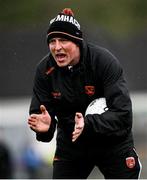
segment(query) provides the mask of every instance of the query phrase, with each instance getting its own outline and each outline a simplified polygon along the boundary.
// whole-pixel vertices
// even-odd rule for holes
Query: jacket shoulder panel
[[[119,77],[122,73],[123,70],[121,65],[117,58],[108,50],[105,48],[98,46],[90,44],[88,45],[89,59],[89,60],[91,64],[92,69],[97,80],[98,79],[104,80],[106,75],[114,74],[115,71],[116,76],[118,76]]]

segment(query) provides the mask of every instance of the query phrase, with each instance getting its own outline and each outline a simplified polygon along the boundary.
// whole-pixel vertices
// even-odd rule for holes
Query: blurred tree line
[[[35,23],[42,25],[49,19],[47,18],[53,17],[60,12],[63,8],[67,7],[71,7],[75,13],[75,17],[80,18],[80,22],[90,25],[92,23],[99,26],[104,29],[107,29],[107,31],[118,37],[123,37],[127,35],[133,35],[137,33],[146,29],[147,15],[147,0],[69,0],[71,1],[63,0],[33,0],[29,1],[25,0],[0,0],[0,24],[1,28],[10,28],[8,27],[14,28],[24,26],[34,27]]]

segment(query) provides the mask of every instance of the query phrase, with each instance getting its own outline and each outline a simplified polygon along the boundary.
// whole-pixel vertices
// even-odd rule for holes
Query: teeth
[[[65,55],[63,54],[57,54],[56,57],[61,58],[65,57]]]

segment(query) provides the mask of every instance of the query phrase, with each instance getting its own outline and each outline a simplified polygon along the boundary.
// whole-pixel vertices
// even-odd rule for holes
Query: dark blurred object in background
[[[0,179],[11,179],[12,177],[12,162],[11,155],[9,149],[7,145],[0,141]]]

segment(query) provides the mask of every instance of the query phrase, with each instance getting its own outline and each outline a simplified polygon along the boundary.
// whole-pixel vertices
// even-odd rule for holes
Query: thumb
[[[78,124],[79,123],[79,119],[82,118],[82,114],[78,112],[76,112],[75,117],[75,124]]]
[[[82,117],[82,113],[78,112],[75,113],[77,114],[75,114],[77,118],[81,118]]]
[[[43,104],[42,106],[41,104],[40,109],[43,115],[44,113],[45,115],[46,109],[46,108]]]

